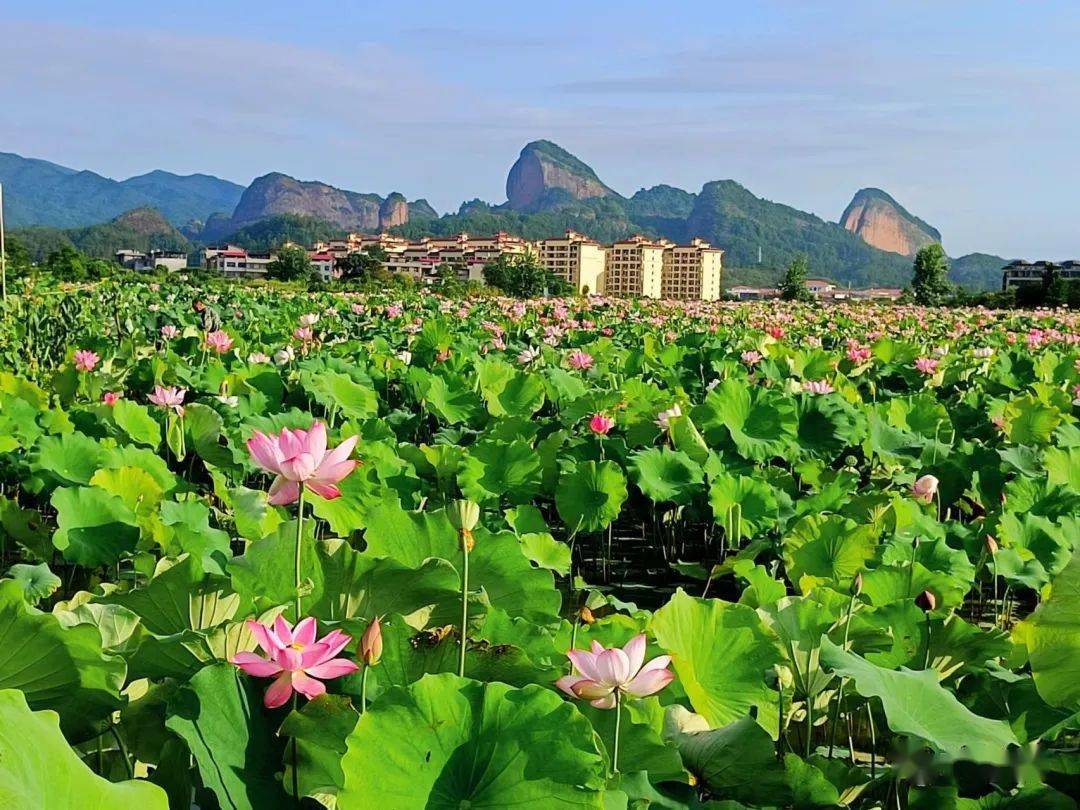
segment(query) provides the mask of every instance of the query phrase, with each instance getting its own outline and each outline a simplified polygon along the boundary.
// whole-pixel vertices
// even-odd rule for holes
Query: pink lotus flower
[[[937,360],[925,357],[918,357],[915,362],[915,368],[921,373],[927,375],[931,375],[935,373],[940,362]]]
[[[177,414],[182,416],[184,412],[183,406],[186,390],[178,387],[164,387],[156,385],[153,393],[147,398],[151,403],[163,409],[173,409]]]
[[[802,389],[804,392],[816,395],[822,395],[831,393],[835,390],[831,384],[825,380],[812,380],[802,382]]]
[[[358,462],[348,458],[358,442],[358,436],[352,436],[328,452],[326,425],[316,421],[309,431],[284,429],[278,434],[266,434],[256,430],[246,444],[253,460],[262,469],[277,475],[269,491],[269,503],[275,505],[287,505],[299,500],[301,484],[306,486],[323,498],[334,499],[340,496],[340,490],[336,485],[354,470]]]
[[[646,636],[639,633],[622,648],[605,649],[596,641],[592,641],[591,652],[574,649],[567,653],[575,672],[557,680],[556,685],[571,697],[587,700],[596,708],[610,709],[615,707],[617,693],[642,698],[659,692],[676,677],[667,667],[672,659],[667,655],[662,655],[645,664]]]
[[[180,330],[174,325],[169,324],[161,327],[160,332],[162,338],[166,340],[174,339],[180,335]]]
[[[587,370],[593,366],[594,362],[594,358],[589,354],[580,350],[574,350],[568,356],[567,360],[571,368],[578,370]]]
[[[855,345],[848,348],[847,357],[852,363],[859,364],[869,361],[872,355],[870,348]]]
[[[758,351],[752,350],[742,352],[741,359],[747,366],[753,366],[761,362],[762,356]]]
[[[656,423],[662,430],[667,431],[670,427],[670,420],[682,415],[679,405],[676,403],[670,408],[659,413],[657,418]]]
[[[89,350],[79,349],[74,352],[74,360],[76,369],[81,372],[88,372],[92,371],[100,360],[100,357],[94,352]]]
[[[102,402],[109,406],[113,406],[121,399],[122,395],[120,392],[113,392],[105,392],[102,397]]]
[[[358,670],[358,665],[352,660],[334,657],[351,641],[351,637],[336,629],[316,642],[317,626],[314,617],[304,618],[293,627],[279,615],[272,628],[251,620],[247,621],[246,625],[268,658],[263,657],[253,652],[238,652],[230,661],[250,676],[263,678],[270,677],[276,678],[264,695],[264,705],[271,709],[284,705],[295,691],[311,700],[326,692],[323,681],[347,675]]]
[[[313,329],[309,326],[302,326],[296,328],[293,333],[293,337],[298,341],[305,343],[309,343],[314,341],[314,334]]]
[[[608,434],[615,424],[615,419],[599,413],[593,415],[589,423],[590,430],[594,433],[602,436]]]
[[[927,474],[921,477],[915,481],[912,487],[912,494],[915,499],[926,503],[930,503],[938,491],[939,481],[935,476]]]
[[[220,355],[226,353],[232,348],[234,341],[227,333],[222,330],[217,330],[207,334],[205,340],[205,347],[214,351]]]

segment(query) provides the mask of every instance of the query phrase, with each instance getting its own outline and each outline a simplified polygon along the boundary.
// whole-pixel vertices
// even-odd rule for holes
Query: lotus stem
[[[360,708],[359,712],[362,716],[366,712],[367,700],[367,687],[368,673],[370,669],[370,665],[364,665],[361,672]]]
[[[618,764],[619,744],[621,721],[622,708],[621,695],[620,690],[615,690],[615,724],[613,745],[612,752],[612,771],[613,775],[619,773]]]
[[[305,498],[305,487],[302,481],[299,485],[298,515],[294,554],[295,615],[295,621],[299,622],[302,617],[301,579],[302,571],[301,563]]]
[[[462,538],[463,565],[462,570],[462,615],[460,628],[461,632],[459,653],[458,672],[459,677],[464,677],[465,673],[466,646],[467,640],[468,603],[469,565],[469,552],[468,543]]]

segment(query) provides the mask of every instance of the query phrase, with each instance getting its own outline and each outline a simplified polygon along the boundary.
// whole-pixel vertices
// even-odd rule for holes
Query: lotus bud
[[[930,612],[936,609],[937,599],[934,593],[929,590],[925,590],[915,598],[915,604],[925,612]]]
[[[596,619],[591,609],[587,606],[583,606],[580,610],[578,616],[580,622],[587,625],[591,625],[595,623]]]
[[[850,588],[850,592],[852,596],[858,596],[862,593],[863,587],[863,576],[861,571],[858,571],[853,577]]]
[[[912,493],[915,499],[925,503],[930,503],[938,492],[939,481],[935,476],[927,474],[916,480],[912,487]]]
[[[480,508],[478,504],[470,500],[462,499],[457,501],[449,511],[449,518],[451,523],[458,531],[463,545],[467,551],[471,551],[474,543],[472,532],[478,523],[480,515]]]
[[[361,658],[366,666],[376,666],[380,661],[383,648],[381,625],[379,618],[375,617],[370,623],[360,639],[359,649]]]
[[[995,538],[991,535],[987,535],[985,539],[985,547],[988,553],[993,557],[998,552],[999,546]]]

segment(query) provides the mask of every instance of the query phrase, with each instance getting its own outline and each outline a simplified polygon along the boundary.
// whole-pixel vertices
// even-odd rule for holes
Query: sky
[[[121,178],[159,168],[181,173],[206,172],[244,184],[272,170],[357,191],[425,197],[440,211],[455,210],[464,199],[505,200],[505,175],[525,142],[550,138],[591,165],[605,182],[624,195],[662,182],[695,191],[710,180],[733,178],[758,195],[836,220],[859,187],[879,186],[941,231],[950,256],[979,251],[1010,257],[1080,259],[1080,4],[1075,0],[740,0],[495,3],[222,1],[5,0],[0,6],[0,149]]]

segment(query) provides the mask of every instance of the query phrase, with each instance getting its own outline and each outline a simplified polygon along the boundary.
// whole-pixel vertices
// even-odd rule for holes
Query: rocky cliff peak
[[[506,185],[507,198],[512,209],[520,211],[533,211],[544,206],[544,200],[567,196],[577,200],[618,195],[601,181],[592,168],[572,154],[550,141],[540,140],[527,144],[510,170]],[[551,195],[552,191],[563,192],[555,196]]]
[[[912,257],[922,247],[928,244],[941,241],[941,235],[939,231],[909,212],[886,192],[875,188],[865,188],[857,192],[841,216],[840,225],[859,236],[868,244],[879,249]]]

